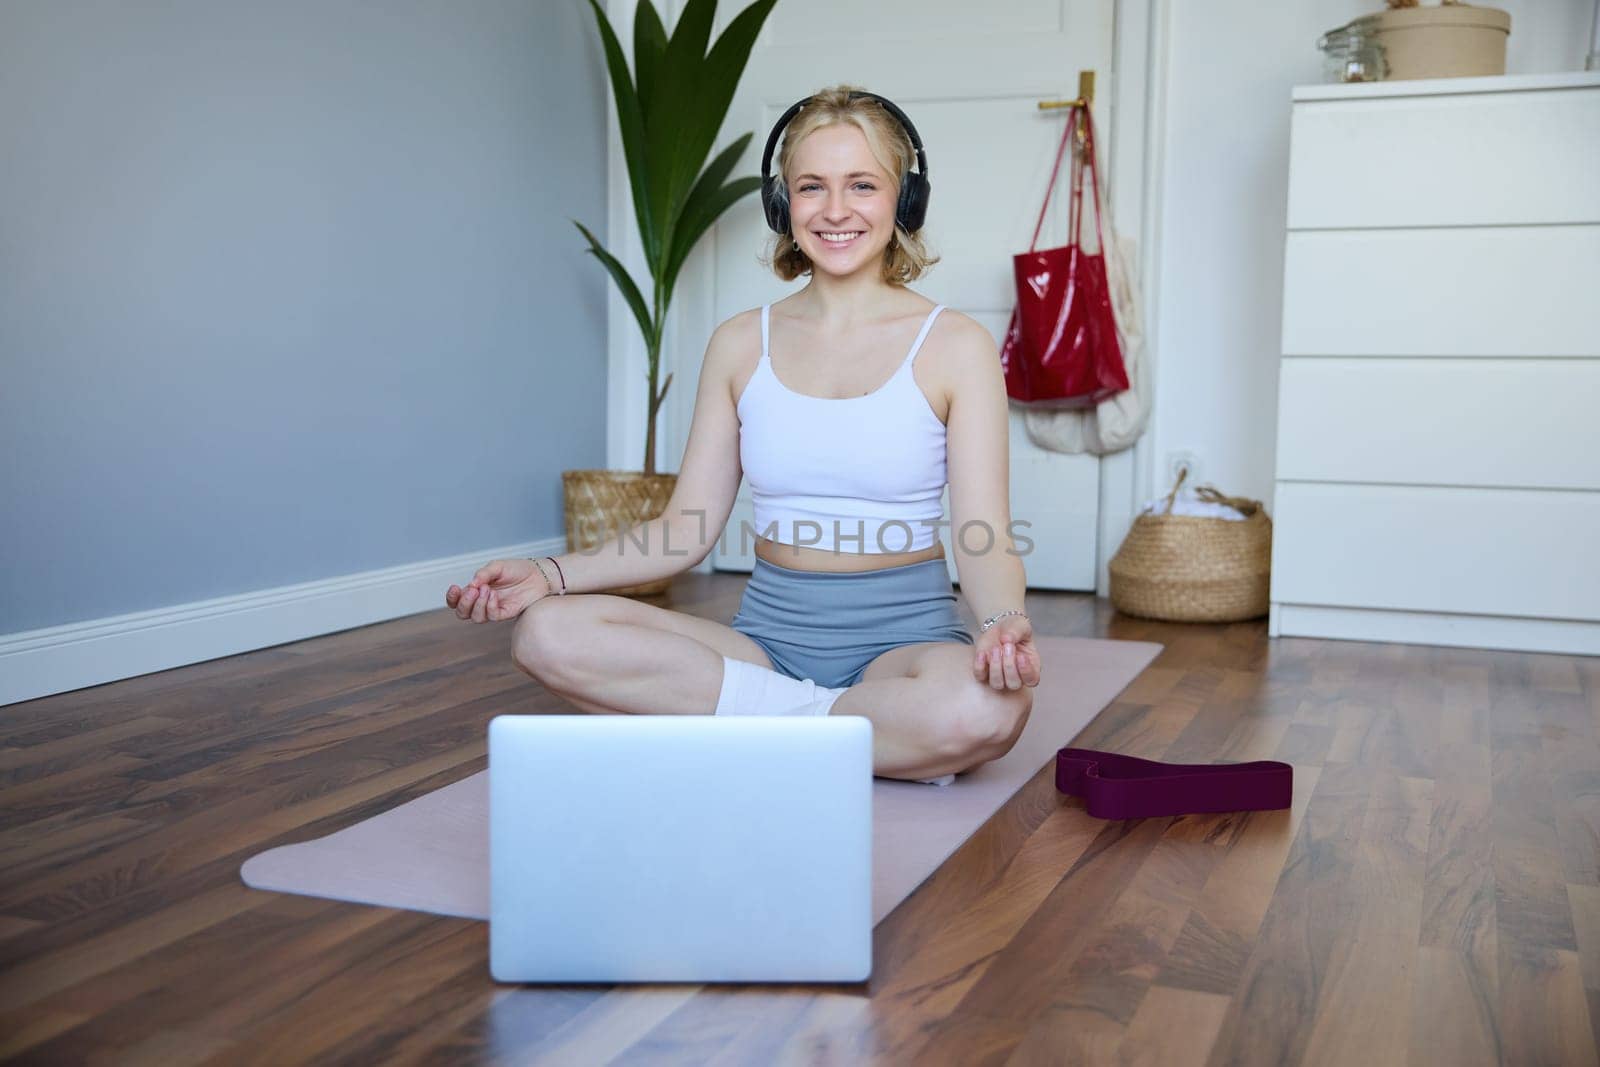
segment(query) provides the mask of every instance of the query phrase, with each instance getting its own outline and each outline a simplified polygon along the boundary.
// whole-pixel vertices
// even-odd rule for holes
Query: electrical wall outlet
[[[1167,454],[1167,484],[1169,488],[1176,482],[1181,472],[1186,469],[1185,487],[1190,489],[1201,481],[1201,470],[1199,457],[1193,452],[1188,450],[1175,450]]]

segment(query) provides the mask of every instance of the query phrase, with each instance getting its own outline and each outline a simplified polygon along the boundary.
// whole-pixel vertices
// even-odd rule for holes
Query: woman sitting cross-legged
[[[1010,534],[1007,395],[995,340],[981,323],[913,292],[907,285],[935,262],[919,238],[927,205],[926,160],[909,119],[883,98],[843,86],[819,92],[789,109],[769,138],[764,178],[777,134],[787,126],[775,173],[763,185],[763,206],[775,236],[769,264],[785,282],[809,274],[805,288],[771,304],[738,313],[715,328],[702,365],[690,435],[672,498],[662,514],[589,550],[535,560],[496,560],[480,568],[466,588],[450,585],[445,601],[464,621],[516,620],[511,651],[520,669],[585,711],[645,714],[851,714],[873,722],[875,775],[941,782],[1010,751],[1028,718],[1042,669],[1023,602],[1026,575]],[[742,477],[750,480],[755,516],[754,567],[731,625],[601,592],[681,573],[701,563],[724,533]],[[947,483],[960,588],[983,627],[974,637],[958,616],[940,529]]]

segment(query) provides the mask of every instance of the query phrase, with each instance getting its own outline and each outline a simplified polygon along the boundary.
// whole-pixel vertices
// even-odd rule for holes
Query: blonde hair
[[[787,208],[789,198],[788,175],[797,147],[808,135],[824,127],[849,123],[860,129],[875,160],[896,181],[895,200],[897,205],[900,185],[917,160],[909,135],[896,118],[878,101],[868,97],[849,98],[850,91],[862,91],[860,86],[841,84],[815,92],[786,127],[773,164],[778,196]],[[919,278],[942,258],[931,254],[920,235],[906,231],[897,221],[881,262],[881,278],[890,285],[904,285]],[[812,260],[796,246],[791,233],[771,234],[762,261],[786,282],[812,272]]]

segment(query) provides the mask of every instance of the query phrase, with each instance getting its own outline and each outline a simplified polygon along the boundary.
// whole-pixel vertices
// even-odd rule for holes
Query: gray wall
[[[585,0],[154,2],[8,0],[0,6],[0,634],[11,633],[353,573],[562,533],[561,469],[604,465],[606,275],[568,216],[605,238],[606,121],[611,97],[593,13]]]

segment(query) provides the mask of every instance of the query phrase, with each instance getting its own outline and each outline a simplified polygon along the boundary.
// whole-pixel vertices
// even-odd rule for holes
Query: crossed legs
[[[596,713],[664,714],[711,714],[721,690],[723,655],[773,668],[769,657],[754,640],[724,624],[605,593],[590,593],[540,599],[519,617],[513,632],[512,656],[519,669],[584,711]],[[832,713],[866,716],[874,723],[874,774],[916,780],[966,770],[1005,754],[1019,736],[1031,708],[1032,689],[998,690],[974,680],[970,668],[971,647],[952,640],[904,645],[881,654],[867,666],[859,683],[837,698]]]

